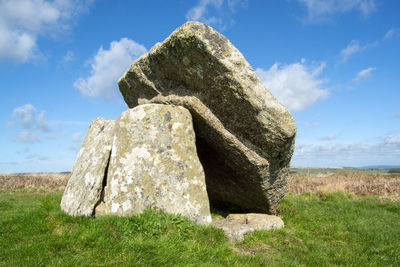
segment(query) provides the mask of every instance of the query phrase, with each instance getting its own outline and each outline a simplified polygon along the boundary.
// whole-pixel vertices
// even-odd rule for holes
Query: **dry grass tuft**
[[[400,201],[400,174],[387,174],[356,172],[342,172],[325,175],[289,174],[288,185],[288,192],[296,194],[309,193],[324,194],[338,192],[343,192],[352,193],[358,195],[377,195],[384,199],[392,199]],[[0,174],[0,189],[9,189],[30,188],[41,189],[49,191],[60,191],[64,190],[71,173],[25,173],[23,174]]]
[[[69,179],[70,173],[24,173],[22,174],[0,174],[0,189],[13,189],[30,188],[41,189],[49,191],[63,191]]]
[[[311,193],[323,193],[343,192],[352,193],[358,195],[400,196],[400,174],[382,174],[376,173],[372,174],[360,172],[344,172],[340,173],[336,173],[324,176],[318,176],[299,174],[292,174],[289,176],[288,187],[288,192],[299,194],[310,192]]]

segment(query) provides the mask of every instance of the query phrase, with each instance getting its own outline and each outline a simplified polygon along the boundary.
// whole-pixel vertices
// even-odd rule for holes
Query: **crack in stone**
[[[110,164],[111,154],[112,150],[110,150],[109,156],[105,170],[104,176],[102,184],[102,187],[99,200],[98,201],[94,206],[93,210],[92,215],[94,218],[96,215],[96,208],[102,203],[104,203],[105,189],[105,188],[107,185],[107,177],[109,165]]]

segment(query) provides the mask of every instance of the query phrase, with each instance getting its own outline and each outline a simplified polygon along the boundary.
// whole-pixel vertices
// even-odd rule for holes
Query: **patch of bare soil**
[[[393,197],[400,196],[400,174],[380,174],[378,173],[372,174],[360,172],[344,172],[342,173],[336,173],[324,176],[297,174],[290,174],[288,182],[288,192],[299,194],[310,192],[311,193],[324,193],[343,192],[352,193],[356,195],[368,195],[389,196]]]
[[[63,191],[69,179],[70,173],[23,173],[21,174],[0,174],[0,189],[13,189],[30,188],[41,189],[49,191]]]

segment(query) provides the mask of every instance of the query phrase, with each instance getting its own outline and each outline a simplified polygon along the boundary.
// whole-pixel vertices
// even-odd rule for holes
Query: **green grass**
[[[0,266],[160,266],[318,266],[341,265],[376,266],[400,266],[400,204],[392,202],[382,202],[374,197],[359,197],[341,194],[317,195],[306,194],[299,196],[287,195],[280,205],[280,213],[287,226],[282,230],[266,232],[258,232],[248,235],[242,244],[229,245],[221,230],[212,227],[198,226],[184,218],[147,209],[142,215],[124,218],[108,216],[96,218],[70,217],[59,210],[61,194],[49,193],[43,191],[25,190],[12,191],[3,189],[0,193]],[[231,249],[232,245],[236,247],[240,254]]]

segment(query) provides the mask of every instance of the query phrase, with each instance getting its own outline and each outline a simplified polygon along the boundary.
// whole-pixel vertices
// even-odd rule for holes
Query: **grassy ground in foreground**
[[[182,217],[148,210],[141,215],[126,218],[110,217],[91,218],[66,216],[59,208],[61,193],[25,190],[0,190],[0,266],[42,265],[49,266],[121,265],[188,266],[315,266],[344,265],[373,266],[400,266],[400,203],[380,199],[374,196],[358,196],[342,193],[287,195],[279,206],[279,215],[285,220],[286,228],[268,232],[262,231],[248,235],[243,243],[229,245],[221,231],[209,226],[200,227]]]

